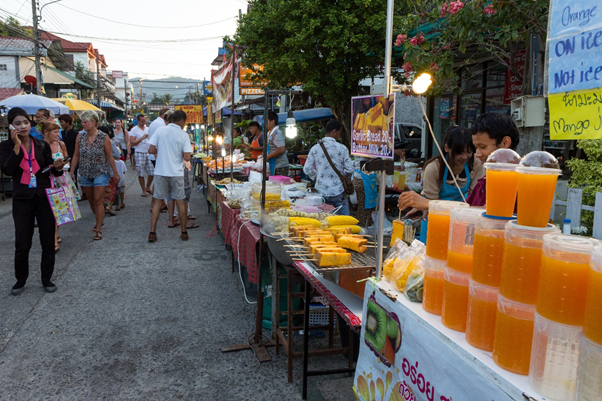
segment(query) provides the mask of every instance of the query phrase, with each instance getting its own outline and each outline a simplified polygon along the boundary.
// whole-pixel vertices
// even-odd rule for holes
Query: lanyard
[[[31,159],[32,155],[32,152],[33,142],[30,147],[30,149],[28,153],[28,163],[31,176],[33,176],[32,163]]]

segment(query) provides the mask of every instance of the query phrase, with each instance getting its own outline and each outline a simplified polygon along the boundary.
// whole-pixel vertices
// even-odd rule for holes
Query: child
[[[121,208],[125,208],[124,198],[125,184],[125,173],[127,168],[125,162],[119,157],[115,157],[116,168],[118,172],[120,177],[120,181],[119,181],[117,194],[115,200],[116,209],[118,212]]]

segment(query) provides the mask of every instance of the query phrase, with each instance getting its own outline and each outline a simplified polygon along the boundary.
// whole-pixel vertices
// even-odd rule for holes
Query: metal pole
[[[233,166],[232,159],[234,151],[233,145],[234,133],[233,128],[234,130],[234,104],[235,90],[236,56],[236,45],[234,42],[233,47],[232,65],[231,78],[231,92],[232,96],[231,109],[231,135],[230,154],[230,158],[231,164],[230,171],[231,185],[233,185]]]
[[[41,62],[40,60],[39,41],[39,37],[38,24],[39,20],[37,14],[37,0],[32,0],[32,14],[34,45],[35,66],[36,72],[36,95],[40,95],[41,91],[42,83]]]
[[[101,106],[100,85],[100,67],[99,52],[97,48],[95,52],[96,54],[96,59],[97,79],[96,87],[97,93],[97,107],[102,110]]]
[[[382,271],[383,253],[383,232],[385,213],[385,196],[386,176],[385,171],[381,171],[380,185],[379,190],[379,204],[377,230],[378,228],[377,241],[376,263],[377,265],[376,276],[377,280],[380,280]],[[394,0],[387,0],[386,40],[385,59],[385,85],[386,91],[384,95],[387,96],[391,93],[391,62],[392,48],[393,26],[393,20]]]

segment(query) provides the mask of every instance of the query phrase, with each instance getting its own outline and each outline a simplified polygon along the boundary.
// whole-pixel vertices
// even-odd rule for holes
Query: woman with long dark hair
[[[46,292],[54,292],[58,288],[51,282],[55,261],[55,219],[44,189],[51,188],[50,172],[56,176],[63,175],[64,160],[59,158],[53,161],[50,146],[44,142],[30,136],[31,122],[27,113],[22,108],[12,108],[8,114],[8,120],[10,132],[10,138],[0,143],[0,167],[5,175],[13,176],[12,211],[15,227],[15,259],[14,263],[16,282],[11,291],[14,296],[22,293],[29,274],[29,252],[32,244],[35,222],[37,221],[42,252],[41,267],[41,274],[42,284]],[[47,166],[54,166],[48,171],[43,172]]]

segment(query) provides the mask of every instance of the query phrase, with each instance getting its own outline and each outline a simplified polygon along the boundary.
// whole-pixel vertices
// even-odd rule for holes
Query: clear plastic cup
[[[441,315],[444,288],[445,276],[446,262],[432,258],[426,257],[424,265],[425,269],[425,273],[423,293],[423,300],[422,305],[424,310],[432,314]]]
[[[445,278],[441,318],[444,325],[449,328],[456,331],[465,332],[466,328],[468,300],[470,275],[457,272],[448,268],[445,271]]]
[[[500,295],[498,299],[493,351],[493,360],[499,366],[514,373],[524,375],[528,375],[529,371],[533,338],[535,306],[520,303],[509,300]]]
[[[467,313],[466,336],[467,342],[477,348],[487,351],[492,351],[493,349],[496,321],[498,298],[499,289],[480,284],[470,280],[469,285],[469,293]]]
[[[588,238],[579,236],[558,234],[546,234],[543,238],[543,247],[537,300],[536,305],[537,313],[543,317],[552,321],[568,325],[582,326],[584,322],[587,286],[588,287],[591,254],[594,242]]]
[[[582,338],[580,353],[580,364],[578,374],[576,397],[576,401],[593,401],[602,399],[602,345],[590,341],[585,337]]]
[[[473,262],[472,279],[478,283],[494,287],[499,287],[503,260],[505,226],[508,220],[504,218],[490,218],[483,216],[477,217],[474,243]]]
[[[533,341],[529,375],[529,382],[532,388],[545,397],[552,400],[573,401],[575,396],[577,373],[580,357],[580,350],[582,327],[560,324],[547,319],[535,312]]]
[[[489,155],[485,164],[486,172],[486,209],[487,215],[503,217],[512,217],[514,210],[518,185],[518,174],[516,170],[520,161],[520,155],[511,149],[499,149]]]
[[[550,224],[544,228],[527,227],[518,225],[516,220],[512,220],[505,225],[504,250],[500,284],[500,294],[509,300],[534,305],[537,299],[543,242],[543,236],[552,233],[561,233],[558,228]]]
[[[521,161],[517,170],[519,175],[518,180],[518,202],[517,217],[519,225],[535,227],[546,227],[548,222],[556,188],[557,178],[561,173],[558,162],[554,156],[547,152],[536,151],[528,154]]]
[[[598,245],[593,248],[590,263],[590,267],[584,323],[584,334],[587,339],[596,343],[602,347],[602,245]]]
[[[448,268],[460,272],[468,274],[472,273],[473,255],[473,247],[475,227],[477,217],[483,214],[484,210],[481,208],[469,208],[461,207],[452,209],[450,217],[449,243],[447,257]]]
[[[450,215],[452,209],[459,207],[469,208],[468,203],[439,200],[429,201],[428,231],[426,245],[426,255],[432,258],[447,261],[447,253],[449,241]]]

